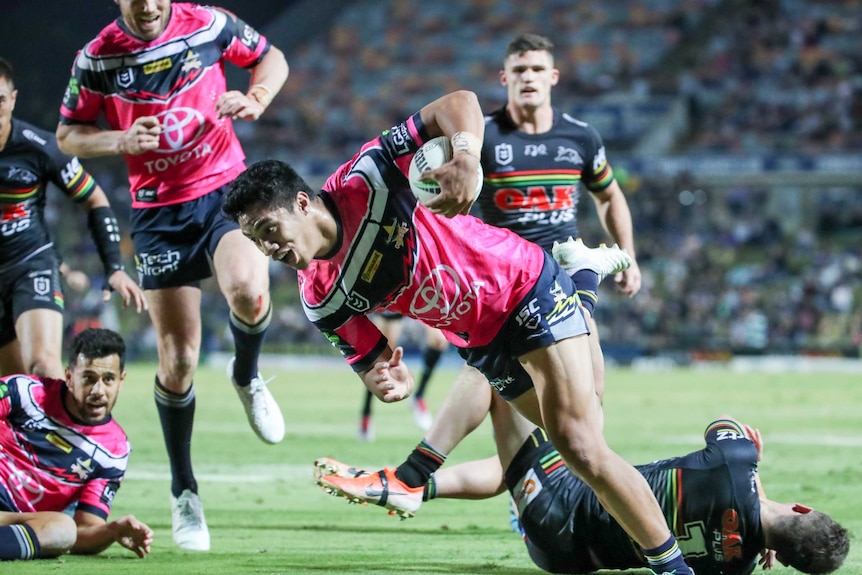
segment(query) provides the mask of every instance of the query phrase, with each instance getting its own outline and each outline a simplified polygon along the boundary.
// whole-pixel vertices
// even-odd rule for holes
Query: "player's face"
[[[167,27],[171,12],[171,0],[115,0],[115,3],[119,6],[122,18],[125,24],[134,35],[145,41],[150,41],[159,37]]]
[[[74,418],[89,425],[94,425],[103,422],[110,414],[115,404],[126,374],[120,368],[120,358],[115,354],[106,357],[96,358],[87,358],[82,355],[78,356],[76,364],[73,368],[66,368],[66,384],[68,392],[65,401],[66,408]]]
[[[12,84],[4,77],[0,77],[0,134],[4,134],[8,131],[11,124],[11,117],[14,110],[18,90],[14,90]]]
[[[502,85],[507,88],[509,104],[527,110],[533,110],[545,106],[550,106],[550,98],[551,88],[558,83],[559,71],[554,67],[553,58],[549,52],[541,50],[510,54],[504,62],[504,68],[500,74]]]
[[[239,223],[242,233],[256,245],[261,252],[275,261],[299,270],[306,269],[319,250],[319,237],[308,209],[308,196],[301,191],[297,197],[297,201],[292,212],[283,207],[271,208],[254,207],[240,216]]]

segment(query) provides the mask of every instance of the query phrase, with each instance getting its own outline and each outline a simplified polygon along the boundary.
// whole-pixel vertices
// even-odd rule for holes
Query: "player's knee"
[[[225,296],[231,309],[234,314],[247,323],[253,323],[259,320],[268,310],[270,301],[268,291],[259,284],[251,282],[242,282],[233,285],[225,292]]]
[[[588,433],[583,430],[577,425],[559,425],[552,431],[548,431],[551,440],[569,467],[580,477],[589,484],[600,477],[605,466],[606,452],[609,449],[603,439],[595,438],[594,434]]]
[[[160,355],[160,361],[161,367],[167,375],[166,380],[162,384],[171,391],[178,392],[185,391],[181,389],[172,389],[174,384],[178,385],[182,387],[184,382],[188,382],[192,380],[196,369],[198,357],[198,350],[190,348],[177,347],[171,349]]]
[[[45,558],[56,557],[69,551],[75,545],[77,534],[77,525],[71,517],[63,513],[55,512],[45,512],[36,520],[30,523],[36,534],[41,549],[40,556]]]

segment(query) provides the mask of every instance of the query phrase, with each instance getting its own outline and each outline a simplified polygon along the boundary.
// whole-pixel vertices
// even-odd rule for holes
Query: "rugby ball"
[[[408,177],[411,189],[420,203],[425,204],[440,195],[440,188],[435,181],[421,181],[420,177],[423,172],[436,169],[452,159],[452,148],[449,138],[445,136],[440,136],[427,141],[414,155],[409,166]],[[484,175],[480,164],[477,168],[477,181],[475,194],[476,198],[482,189]]]

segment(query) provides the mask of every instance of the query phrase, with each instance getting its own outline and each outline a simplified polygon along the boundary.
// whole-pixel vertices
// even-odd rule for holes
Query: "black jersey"
[[[764,544],[760,515],[760,502],[756,487],[757,449],[736,422],[719,419],[708,426],[705,433],[706,448],[687,455],[635,467],[647,480],[688,563],[698,575],[745,575],[753,571]],[[601,569],[627,569],[647,566],[638,547],[603,508],[592,490],[566,468],[560,456],[541,431],[537,430],[525,443],[506,473],[506,482],[518,506],[528,548],[535,563],[546,570],[562,573],[586,573]]]
[[[576,214],[580,183],[593,192],[604,190],[614,179],[613,172],[607,161],[604,144],[598,132],[589,125],[555,109],[552,130],[541,134],[528,134],[518,130],[508,115],[504,107],[485,117],[485,132],[480,161],[484,172],[484,187],[477,201],[479,216],[490,224],[509,229],[550,251],[554,241],[563,241],[569,236],[578,237]]]
[[[44,217],[47,183],[52,182],[73,201],[80,202],[87,198],[95,188],[95,180],[83,168],[77,158],[65,155],[58,148],[54,134],[35,127],[26,122],[13,118],[11,133],[6,145],[0,152],[0,270],[7,269],[25,261],[42,252],[53,249],[53,242]]]

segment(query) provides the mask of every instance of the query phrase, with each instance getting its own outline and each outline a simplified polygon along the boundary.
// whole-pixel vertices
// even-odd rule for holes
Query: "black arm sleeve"
[[[106,280],[116,271],[124,269],[121,261],[120,244],[121,235],[117,221],[111,208],[104,206],[92,209],[88,213],[88,227],[95,243],[106,274]]]

